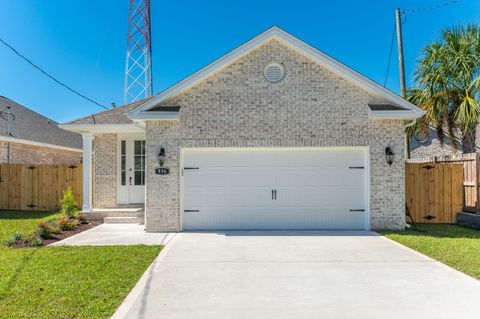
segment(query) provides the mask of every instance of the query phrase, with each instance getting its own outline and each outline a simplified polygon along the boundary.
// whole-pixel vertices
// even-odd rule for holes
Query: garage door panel
[[[185,209],[193,209],[199,206],[222,207],[231,207],[235,206],[249,208],[259,206],[264,206],[271,205],[271,188],[259,187],[189,187],[185,192],[185,198],[189,198],[185,205]]]
[[[275,202],[275,206],[282,206],[286,205],[291,206],[314,206],[318,207],[335,206],[339,206],[349,208],[364,208],[365,197],[362,186],[320,186],[318,187],[305,187],[301,188],[291,187],[283,187],[277,188],[277,198]],[[349,196],[345,196],[347,192]]]
[[[366,224],[367,205],[365,195],[366,172],[365,168],[365,151],[338,150],[239,150],[223,150],[185,151],[184,156],[185,167],[199,167],[194,170],[184,170],[183,179],[183,208],[188,211],[183,214],[183,229],[217,229],[364,229]],[[276,199],[272,197],[272,190],[276,190]]]
[[[193,187],[225,186],[256,186],[260,184],[271,186],[275,180],[277,172],[271,169],[254,168],[250,169],[246,167],[209,167],[207,168],[203,167],[195,172],[184,171],[184,176],[185,185]]]
[[[347,212],[342,209],[334,207],[330,207],[325,210],[318,210],[318,208],[312,207],[300,210],[292,208],[245,210],[241,208],[232,207],[230,208],[208,208],[200,207],[199,212],[185,213],[184,224],[184,229],[208,229],[212,230],[217,229],[364,229],[363,225],[365,218],[364,213],[360,212]]]
[[[278,175],[276,182],[276,186],[283,186],[287,185],[292,186],[332,186],[355,185],[360,185],[365,182],[364,172],[359,170],[352,170],[343,168],[339,169],[338,168],[325,171],[320,171],[313,169],[302,169],[298,168],[296,169],[286,169],[281,171]]]

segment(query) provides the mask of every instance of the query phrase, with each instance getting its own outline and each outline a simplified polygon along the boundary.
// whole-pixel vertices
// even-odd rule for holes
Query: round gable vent
[[[265,77],[269,82],[274,83],[281,81],[284,75],[284,69],[280,64],[276,63],[271,63],[265,68],[264,73]]]

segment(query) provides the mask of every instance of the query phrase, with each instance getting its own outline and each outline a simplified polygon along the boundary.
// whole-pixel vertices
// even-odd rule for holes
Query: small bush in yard
[[[78,209],[78,204],[74,199],[73,193],[70,187],[68,187],[66,191],[63,193],[63,197],[61,201],[61,212],[65,214],[65,215],[69,217],[73,217],[78,214],[79,210]]]
[[[23,238],[23,242],[24,242],[26,246],[36,247],[41,246],[43,245],[43,241],[40,237],[38,233],[39,232],[34,232]]]
[[[88,223],[87,219],[85,215],[86,214],[80,213],[75,216],[75,217],[81,225],[82,224],[88,224]]]
[[[43,240],[38,236],[34,236],[28,241],[27,242],[28,244],[33,247],[38,247],[43,245]]]
[[[18,231],[13,234],[6,240],[3,243],[4,246],[12,246],[18,241],[23,240],[21,239],[25,236],[20,232]]]
[[[67,217],[61,217],[56,220],[56,223],[61,230],[65,231],[74,229],[75,227],[79,225],[79,222],[73,219],[71,219]]]
[[[38,224],[37,235],[42,239],[48,239],[52,238],[52,235],[60,233],[60,228],[56,225],[54,225],[48,222],[42,222]]]

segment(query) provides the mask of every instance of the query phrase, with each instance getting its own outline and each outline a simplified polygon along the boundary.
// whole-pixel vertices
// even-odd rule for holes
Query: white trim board
[[[68,131],[79,133],[91,133],[95,134],[96,133],[100,134],[105,133],[145,133],[145,127],[138,124],[63,124],[58,126]]]
[[[377,120],[391,119],[406,120],[414,120],[418,118],[417,114],[410,110],[394,111],[375,111],[369,110],[368,112],[368,116],[370,119]]]
[[[227,54],[195,73],[157,95],[130,112],[128,116],[133,119],[142,118],[142,114],[160,103],[173,96],[182,92],[206,78],[211,76],[225,68],[261,45],[273,39],[277,40],[316,62],[338,75],[352,82],[372,94],[377,94],[383,97],[388,101],[411,111],[417,118],[424,114],[424,111],[396,94],[348,67],[315,48],[286,32],[279,28],[274,26]]]
[[[47,143],[39,142],[28,140],[11,137],[5,136],[0,136],[0,141],[11,143],[15,143],[28,145],[47,148],[69,151],[81,153],[84,151],[81,149],[76,148],[57,145]]]

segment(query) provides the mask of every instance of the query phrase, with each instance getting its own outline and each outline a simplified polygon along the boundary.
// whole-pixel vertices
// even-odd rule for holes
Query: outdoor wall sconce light
[[[165,149],[162,147],[161,146],[159,152],[157,156],[159,165],[162,167],[164,165],[166,156],[165,153]]]
[[[389,145],[385,149],[385,154],[387,163],[391,166],[393,164],[394,158],[394,154]]]

